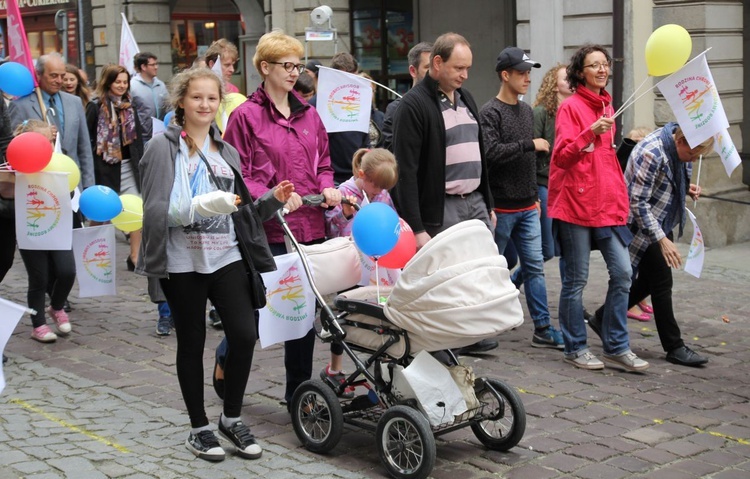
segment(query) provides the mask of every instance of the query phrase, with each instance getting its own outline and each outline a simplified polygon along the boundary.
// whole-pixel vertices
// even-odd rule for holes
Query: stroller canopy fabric
[[[392,323],[408,332],[413,352],[421,350],[433,351],[464,347],[486,338],[490,338],[523,324],[523,312],[518,298],[519,292],[511,281],[505,258],[498,253],[492,234],[484,223],[478,220],[470,220],[458,224],[433,237],[407,264],[384,306],[385,315]]]

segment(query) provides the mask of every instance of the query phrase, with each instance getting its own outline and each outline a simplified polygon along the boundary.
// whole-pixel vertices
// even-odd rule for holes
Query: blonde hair
[[[644,138],[654,130],[645,126],[639,126],[634,128],[627,134],[627,138],[628,138],[637,142],[641,141]]]
[[[28,132],[35,132],[40,133],[44,135],[53,143],[54,139],[52,136],[52,127],[48,123],[41,120],[35,119],[30,119],[24,121],[16,127],[13,133],[13,136],[17,136],[23,133]]]
[[[703,155],[705,156],[709,154],[713,145],[714,141],[714,137],[710,137],[694,148],[691,148],[691,152],[695,154]],[[687,141],[681,128],[678,126],[674,132],[675,144],[679,141],[684,141],[689,147],[689,143]]]
[[[174,119],[175,123],[184,128],[185,122],[185,114],[184,110],[179,104],[186,96],[191,82],[200,79],[211,79],[216,83],[219,93],[219,98],[222,102],[225,94],[222,80],[211,70],[205,67],[199,67],[186,70],[174,76],[169,85],[170,93],[170,102],[174,112]],[[194,154],[197,149],[197,146],[190,136],[182,135],[189,148],[190,155]]]
[[[388,149],[378,148],[371,149],[361,148],[355,152],[352,162],[353,173],[356,179],[359,175],[360,169],[368,179],[377,187],[385,190],[389,190],[394,187],[398,179],[398,166],[395,157]]]
[[[212,43],[205,52],[204,56],[206,63],[211,62],[215,63],[220,55],[231,58],[236,62],[239,58],[239,53],[237,47],[231,42],[224,38],[220,38]]]
[[[253,64],[260,75],[264,78],[266,78],[261,69],[261,61],[272,62],[277,61],[281,58],[290,55],[294,55],[301,58],[304,54],[304,48],[301,42],[295,38],[285,34],[283,30],[277,29],[263,35],[259,40],[253,59]]]
[[[546,72],[543,78],[535,100],[533,104],[534,107],[541,105],[545,109],[549,116],[555,117],[559,105],[557,93],[556,89],[557,85],[557,74],[560,69],[566,69],[567,65],[560,63],[558,63]]]

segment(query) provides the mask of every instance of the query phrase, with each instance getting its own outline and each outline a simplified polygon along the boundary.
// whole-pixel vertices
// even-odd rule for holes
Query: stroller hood
[[[523,324],[523,312],[518,298],[519,292],[511,281],[505,258],[498,253],[492,234],[484,223],[478,220],[471,220],[457,224],[434,237],[407,264],[384,306],[385,315],[395,325],[409,332],[412,351],[424,350],[431,351],[464,347],[485,338],[492,337]]]

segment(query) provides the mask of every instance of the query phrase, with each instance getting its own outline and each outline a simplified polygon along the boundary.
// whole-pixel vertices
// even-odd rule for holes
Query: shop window
[[[239,15],[225,14],[220,15],[190,14],[173,14],[171,24],[173,66],[176,72],[190,67],[195,59],[203,55],[212,42],[221,38],[225,38],[239,47],[239,38],[243,30]],[[239,75],[242,67],[238,64],[235,71],[235,75]]]
[[[367,72],[376,80],[403,94],[411,87],[412,80],[408,73],[408,51],[415,45],[413,4],[409,1],[387,0],[350,0],[351,11],[352,51],[362,70]],[[380,87],[376,93],[376,103],[382,111],[389,101],[393,100],[392,95]]]

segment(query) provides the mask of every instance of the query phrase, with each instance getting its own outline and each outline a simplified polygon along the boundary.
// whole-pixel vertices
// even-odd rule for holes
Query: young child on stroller
[[[351,202],[363,206],[372,202],[379,202],[384,203],[395,209],[389,191],[396,184],[398,177],[398,168],[394,155],[388,150],[381,148],[368,149],[362,148],[355,152],[352,162],[353,177],[338,186],[342,196]],[[344,203],[325,212],[327,238],[346,236],[351,234],[353,219],[356,212],[355,208]],[[343,364],[343,349],[340,344],[331,343],[331,362],[320,372],[321,379],[338,383],[345,381],[346,375],[342,370]]]

